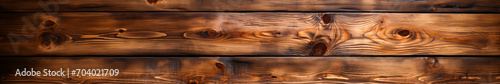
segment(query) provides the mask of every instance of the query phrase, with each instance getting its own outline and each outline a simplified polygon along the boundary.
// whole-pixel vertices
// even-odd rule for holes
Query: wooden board
[[[377,12],[500,12],[500,1],[496,0],[181,0],[183,1],[175,0],[125,0],[127,1],[119,0],[21,0],[2,0],[0,3],[0,8],[1,12],[56,12],[79,11],[100,11],[104,12],[115,11],[303,11],[307,12],[316,11],[320,12],[329,11],[338,11]]]
[[[396,14],[390,13],[268,13],[163,13],[159,12],[123,13],[88,13],[60,13],[48,15],[25,13],[13,13],[1,14],[0,27],[0,46],[2,55],[315,55],[319,56],[326,55],[499,55],[500,14],[452,14],[400,13]]]
[[[436,83],[500,83],[500,62],[497,57],[485,57],[481,58],[469,57],[364,57],[174,57],[164,58],[160,57],[154,58],[128,57],[78,57],[64,58],[36,57],[24,58],[0,58],[2,68],[0,70],[0,83],[170,83],[191,84],[234,83],[425,83],[429,84]],[[118,75],[110,76],[84,76],[80,74],[79,76],[71,75],[62,77],[56,76],[42,76],[30,77],[14,76],[17,69],[23,70],[25,67],[29,72],[32,68],[36,71],[45,69],[56,70],[63,68],[64,71],[79,69],[118,69]]]
[[[500,0],[0,0],[0,67],[0,83],[137,83],[204,84],[273,83],[424,83],[428,84],[441,83],[500,83],[500,58],[495,56],[500,55],[500,14],[492,14],[500,12]],[[39,76],[35,77],[15,76],[16,70],[41,70],[46,69],[67,71],[67,76]],[[106,76],[95,76],[78,72],[80,76],[70,75],[70,69],[86,69],[89,74],[91,69],[114,69]],[[328,57],[312,57],[314,56],[330,56]]]

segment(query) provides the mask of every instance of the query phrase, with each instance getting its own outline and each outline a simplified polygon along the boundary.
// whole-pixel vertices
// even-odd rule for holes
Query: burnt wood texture
[[[424,83],[428,84],[439,83],[500,83],[500,57],[494,57],[500,55],[500,0],[0,0],[0,67],[0,83],[134,83],[202,84],[276,83]],[[37,70],[48,69],[120,69],[119,76],[63,76],[35,77],[15,76],[16,69],[24,68]]]
[[[0,3],[0,9],[4,12],[28,12],[51,11],[55,11],[51,8],[58,8],[57,11],[100,11],[104,12],[111,11],[302,11],[306,12],[315,11],[321,12],[328,11],[353,11],[360,12],[358,11],[381,12],[500,12],[499,7],[500,1],[496,0],[2,0]]]
[[[302,55],[313,55],[317,56],[332,55],[499,55],[500,19],[500,14],[447,14],[425,13],[174,13],[152,12],[115,13],[73,12],[63,12],[59,13],[1,13],[0,33],[2,37],[0,45],[3,55]]]
[[[211,57],[195,58],[191,57],[149,58],[124,57],[118,58],[80,57],[63,58],[59,57],[54,58],[42,57],[32,57],[30,58],[0,58],[1,64],[4,68],[0,69],[1,77],[0,83],[82,83],[86,84],[105,83],[157,83],[180,84],[215,84],[264,83],[360,83],[405,83],[420,84],[424,83],[428,84],[457,83],[500,83],[500,61],[498,57],[486,57],[482,58],[466,57]],[[15,73],[17,68],[31,70],[30,66],[35,70],[52,69],[50,70],[69,69],[119,69],[118,76],[96,76],[84,75],[66,77],[54,76],[25,77],[17,76],[7,73]]]

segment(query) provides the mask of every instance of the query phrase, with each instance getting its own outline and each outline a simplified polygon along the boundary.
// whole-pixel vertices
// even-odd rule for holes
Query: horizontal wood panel
[[[499,7],[500,1],[496,0],[181,0],[183,1],[175,0],[125,0],[127,1],[119,0],[21,0],[2,0],[0,3],[1,12],[47,12],[70,11],[101,11],[105,12],[114,11],[359,11],[382,12],[498,12],[500,11]]]
[[[96,57],[91,58],[85,57],[60,58],[34,57],[29,58],[0,58],[2,68],[0,69],[1,83],[103,83],[174,83],[187,84],[236,83],[429,83],[500,83],[500,62],[497,57],[485,57],[481,58],[469,57],[367,57],[184,57],[168,58],[112,57],[106,57],[102,58]],[[17,69],[23,70],[25,67],[29,72],[32,67],[35,71],[44,69],[59,70],[61,67],[63,70],[84,69],[118,69],[119,73],[115,76],[78,76],[70,75],[69,77],[49,76],[28,77],[14,76]]]
[[[63,12],[59,13],[0,13],[0,47],[2,55],[319,55],[445,55],[499,55],[500,14],[440,14],[418,13],[297,13],[208,13],[196,12],[192,13],[150,12],[130,13],[126,12],[114,13],[72,12]]]

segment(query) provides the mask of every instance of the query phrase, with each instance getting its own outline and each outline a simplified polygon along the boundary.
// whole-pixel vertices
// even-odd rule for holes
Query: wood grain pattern
[[[94,13],[90,12],[80,13],[69,13],[64,12],[55,14],[5,13],[0,15],[4,19],[0,20],[1,50],[2,55],[320,55],[445,55],[499,55],[500,14],[432,14],[420,13],[416,14],[408,13],[324,13],[172,13],[152,12],[130,13]]]
[[[63,58],[31,57],[29,58],[0,58],[2,68],[0,70],[0,83],[82,83],[86,84],[91,83],[172,83],[181,84],[244,83],[423,83],[427,84],[440,83],[500,83],[500,76],[499,72],[500,62],[498,57],[485,57],[481,58],[471,57],[174,57],[160,58],[122,57],[79,57]],[[91,76],[49,77],[26,77],[14,76],[16,69],[22,69],[24,68],[33,68],[35,70],[67,68],[72,69],[119,69],[120,73],[116,76]]]
[[[359,11],[382,12],[500,12],[499,5],[500,1],[496,0],[306,0],[308,1],[300,0],[184,0],[180,1],[176,0],[128,0],[124,1],[110,0],[25,0],[21,1],[17,0],[2,0],[0,3],[1,12],[42,12],[40,11],[55,12],[82,11],[103,11],[101,12],[110,11],[323,11]]]

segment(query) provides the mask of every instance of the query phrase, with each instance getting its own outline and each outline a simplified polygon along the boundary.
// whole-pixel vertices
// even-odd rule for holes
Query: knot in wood
[[[46,50],[50,50],[62,44],[66,41],[70,39],[68,38],[63,35],[50,32],[43,32],[38,34],[39,44],[38,44],[40,48]]]
[[[221,36],[221,31],[216,29],[208,29],[203,31],[202,30],[201,34],[206,37],[209,38],[216,38]]]
[[[55,28],[57,26],[56,22],[55,22],[51,20],[46,20],[42,22],[42,26],[46,28],[51,29]]]
[[[315,56],[323,56],[325,53],[327,49],[327,45],[326,44],[322,42],[317,42],[319,43],[314,44],[312,48],[312,55]]]
[[[328,24],[332,22],[332,18],[330,14],[323,14],[321,17],[322,21],[324,24]]]

